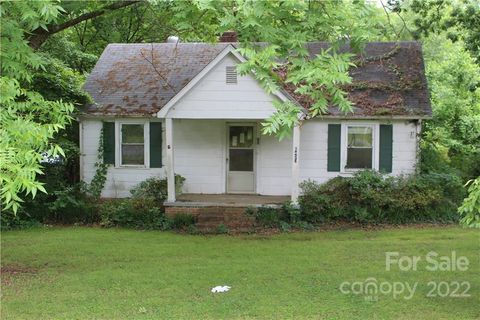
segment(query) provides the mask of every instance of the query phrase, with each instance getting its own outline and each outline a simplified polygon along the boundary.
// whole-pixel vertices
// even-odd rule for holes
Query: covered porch
[[[174,119],[166,117],[165,122],[166,160],[165,166],[168,183],[168,195],[165,206],[218,206],[241,207],[271,205],[279,205],[288,200],[297,202],[299,191],[300,126],[294,126],[292,137],[288,142],[280,142],[276,137],[260,135],[260,130],[255,130],[255,125],[259,120],[234,120],[235,124],[230,120],[187,119],[189,120]],[[251,127],[258,133],[252,135],[249,155],[252,159],[239,158],[234,162],[232,149],[239,149],[239,146],[232,146],[231,141],[248,141],[250,135],[248,131],[244,134],[240,132],[239,137],[234,137],[232,133],[241,127],[246,128]],[[182,195],[177,196],[174,183],[176,174],[184,175],[188,184]],[[233,190],[235,179],[252,188],[248,190],[239,189]],[[245,160],[248,165],[240,165],[239,172],[232,171],[233,163],[237,165]],[[243,183],[249,178],[249,183]],[[232,126],[237,127],[233,131]]]

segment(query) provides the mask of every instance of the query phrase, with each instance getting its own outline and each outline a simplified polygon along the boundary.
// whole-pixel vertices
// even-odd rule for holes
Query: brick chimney
[[[219,41],[220,42],[237,42],[237,35],[236,31],[226,31],[220,36]]]

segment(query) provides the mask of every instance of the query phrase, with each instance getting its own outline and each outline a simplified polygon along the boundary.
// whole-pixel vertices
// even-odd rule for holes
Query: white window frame
[[[116,134],[115,137],[116,147],[115,168],[150,168],[150,139],[149,134],[150,130],[149,121],[147,120],[131,119],[124,119],[115,121],[115,130]],[[143,125],[144,131],[144,165],[128,164],[122,164],[122,126],[125,125]]]
[[[348,143],[348,127],[370,127],[372,130],[372,167],[370,170],[378,170],[379,166],[379,123],[365,122],[343,122],[341,125],[341,173],[354,173],[358,171],[365,170],[369,169],[351,168],[346,168],[347,161]]]

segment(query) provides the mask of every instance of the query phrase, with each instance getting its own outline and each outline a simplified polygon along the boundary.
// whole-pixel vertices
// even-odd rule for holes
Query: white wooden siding
[[[188,119],[264,119],[269,117],[275,110],[272,103],[277,97],[266,93],[252,75],[238,76],[238,84],[226,84],[226,66],[234,66],[239,63],[231,53],[222,59],[216,66],[206,74],[202,80],[198,83],[174,105],[168,114],[168,117]]]
[[[258,147],[257,159],[258,167],[257,179],[258,187],[258,193],[266,195],[290,195],[291,191],[292,161],[292,138],[287,138],[279,142],[278,137],[262,135],[260,139],[260,144]]]
[[[174,132],[173,136],[175,173],[180,174],[186,178],[183,191],[189,193],[224,193],[226,177],[226,136],[227,120],[177,120],[173,121]],[[292,139],[288,138],[281,141],[271,136],[260,136],[260,140],[256,147],[256,173],[257,193],[267,195],[289,195],[291,190]],[[311,120],[303,123],[301,128],[300,157],[300,181],[311,179],[322,183],[337,176],[350,176],[352,173],[327,172],[327,153],[328,123],[333,123],[323,120]],[[415,172],[419,127],[406,121],[393,121],[393,146],[392,175],[409,174]],[[102,197],[130,197],[130,189],[142,181],[150,177],[165,177],[165,168],[124,168],[111,166],[108,170],[106,185]],[[99,138],[102,124],[101,120],[82,120],[81,155],[81,175],[84,181],[90,182],[94,175]],[[166,161],[165,143],[163,143],[162,164]],[[379,124],[379,121],[369,121],[373,124]]]
[[[225,121],[207,120],[173,120],[173,131],[174,169],[175,173],[184,176],[186,179],[183,189],[185,193],[225,193],[225,142],[226,138],[225,131]]]
[[[361,121],[351,121],[349,122],[339,121],[312,120],[304,122],[301,128],[300,159],[300,181],[311,179],[321,183],[325,182],[337,176],[351,176],[353,173],[343,172],[327,172],[328,123],[358,123]],[[419,130],[415,125],[406,121],[393,121],[393,145],[392,168],[392,175],[407,174],[414,173],[417,155],[417,149],[418,139],[417,134]],[[384,123],[379,121],[365,121],[360,122],[379,125],[377,124]],[[344,146],[344,136],[342,136],[342,153]],[[378,146],[378,134],[375,143]]]
[[[163,178],[165,175],[165,167],[159,168],[136,168],[118,167],[110,166],[108,170],[106,183],[101,197],[112,198],[116,198],[129,197],[131,188],[150,177],[159,177]],[[81,125],[83,126],[81,132],[83,136],[81,140],[82,141],[81,150],[81,174],[82,178],[85,182],[90,183],[95,174],[96,169],[95,164],[97,160],[97,153],[99,142],[100,134],[102,127],[102,120],[83,119]],[[162,163],[165,163],[165,152],[162,152]],[[165,151],[165,145],[163,142],[162,150]],[[149,142],[145,140],[146,147]],[[163,136],[162,141],[166,141]]]

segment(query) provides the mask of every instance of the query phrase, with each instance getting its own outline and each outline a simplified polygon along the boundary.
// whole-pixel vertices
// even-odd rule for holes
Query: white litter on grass
[[[229,291],[231,287],[229,286],[217,286],[211,289],[212,294],[213,293],[221,293]]]

